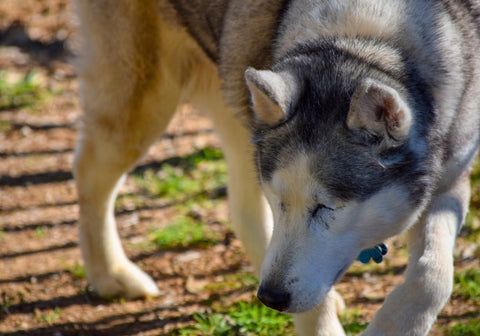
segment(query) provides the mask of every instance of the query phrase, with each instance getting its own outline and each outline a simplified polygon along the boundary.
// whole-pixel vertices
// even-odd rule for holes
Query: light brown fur
[[[80,77],[80,95],[84,114],[75,158],[74,171],[78,187],[80,203],[80,239],[89,279],[101,293],[112,295],[120,294],[131,296],[155,295],[158,291],[149,278],[128,261],[121,248],[113,217],[113,203],[122,175],[132,167],[166,126],[177,107],[196,91],[207,90],[215,83],[210,74],[215,74],[215,68],[183,28],[175,24],[175,17],[162,18],[159,14],[156,1],[107,1],[101,2],[78,0],[77,10],[81,23],[83,44],[76,67]],[[129,273],[134,273],[139,280],[136,285],[129,278]],[[98,280],[105,276],[113,281]]]

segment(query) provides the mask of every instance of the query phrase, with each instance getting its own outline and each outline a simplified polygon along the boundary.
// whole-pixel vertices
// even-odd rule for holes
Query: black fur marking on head
[[[273,71],[289,71],[294,74],[303,89],[296,105],[291,107],[288,119],[272,128],[257,128],[253,133],[253,141],[256,146],[256,157],[257,167],[262,180],[269,180],[275,170],[291,163],[297,152],[306,152],[311,158],[313,175],[336,197],[343,200],[367,198],[387,185],[398,183],[405,185],[411,190],[412,199],[418,200],[429,190],[431,174],[428,170],[430,158],[416,152],[409,142],[378,152],[376,146],[381,140],[376,135],[367,133],[355,134],[346,126],[346,119],[354,91],[362,79],[370,77],[407,92],[409,103],[414,111],[414,124],[416,136],[423,142],[428,133],[429,127],[434,120],[434,107],[428,103],[432,101],[430,87],[422,80],[408,60],[404,61],[405,72],[390,68],[384,69],[379,65],[351,54],[335,46],[335,40],[300,47],[274,67]]]

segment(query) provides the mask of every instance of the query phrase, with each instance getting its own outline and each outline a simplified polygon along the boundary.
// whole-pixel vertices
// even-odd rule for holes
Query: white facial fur
[[[333,198],[311,172],[308,154],[302,153],[291,159],[291,165],[277,169],[268,183],[264,181],[263,188],[274,213],[274,229],[272,239],[261,269],[260,278],[262,286],[276,286],[290,294],[291,302],[287,312],[296,313],[309,310],[321,302],[333,284],[338,281],[362,249],[373,246],[382,241],[405,230],[416,220],[419,210],[415,210],[409,203],[407,190],[400,185],[385,187],[364,202],[354,201],[344,202]],[[312,212],[318,204],[322,204],[327,207],[319,210],[313,219]]]

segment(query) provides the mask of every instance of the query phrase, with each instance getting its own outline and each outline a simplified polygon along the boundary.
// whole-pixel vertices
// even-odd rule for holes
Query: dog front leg
[[[310,311],[303,313],[293,315],[296,330],[299,336],[340,336],[345,335],[343,328],[339,321],[338,316],[344,308],[344,302],[340,295],[333,289],[331,289],[327,296],[321,304]]]
[[[383,307],[379,310],[363,336],[398,335],[427,335],[437,316],[447,301],[451,293],[453,284],[453,258],[452,253],[457,232],[463,223],[468,206],[470,190],[468,177],[462,177],[452,189],[435,197],[432,203],[421,219],[408,233],[407,237],[409,252],[409,262],[405,276],[405,282],[394,290],[385,301]]]
[[[246,252],[258,275],[272,232],[273,219],[270,208],[264,196],[257,179],[253,157],[253,146],[250,141],[250,134],[241,122],[217,95],[202,97],[196,97],[195,103],[199,108],[209,112],[209,115],[214,123],[216,131],[220,138],[222,147],[228,166],[228,200],[231,220],[236,234],[242,242]],[[211,85],[215,85],[211,91],[220,92],[220,81],[214,81]]]

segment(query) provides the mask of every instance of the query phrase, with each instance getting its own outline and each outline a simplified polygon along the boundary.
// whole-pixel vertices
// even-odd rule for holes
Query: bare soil
[[[0,111],[0,122],[8,123],[9,129],[0,133],[0,335],[168,335],[176,328],[193,322],[192,313],[209,309],[208,302],[212,300],[228,302],[251,299],[256,290],[253,286],[232,290],[195,290],[197,283],[219,283],[225,275],[252,271],[239,243],[228,227],[219,224],[228,221],[225,197],[214,208],[200,211],[200,215],[218,232],[225,236],[225,241],[207,249],[143,250],[135,247],[152,228],[167,225],[177,209],[160,199],[145,200],[141,207],[126,199],[118,208],[118,228],[128,255],[154,277],[162,293],[159,298],[148,300],[104,300],[91,292],[85,279],[75,275],[72,269],[82,263],[78,247],[76,222],[78,218],[77,196],[71,170],[79,113],[76,76],[69,63],[74,55],[75,21],[71,16],[72,5],[65,0],[0,0],[0,70],[9,74],[23,75],[34,69],[38,81],[55,94],[35,109],[27,108]],[[405,256],[394,252],[384,264],[372,271],[348,273],[337,288],[343,295],[348,306],[362,312],[364,321],[370,320],[388,293],[402,281],[401,274],[405,267]],[[195,111],[185,110],[178,113],[164,136],[159,139],[139,165],[140,169],[156,167],[169,158],[184,155],[204,146],[218,146],[209,121]],[[454,295],[441,314],[432,335],[443,335],[447,325],[480,318],[479,306]],[[136,195],[139,191],[130,176],[120,195]],[[459,268],[479,267],[478,259],[465,258],[457,263]],[[390,242],[392,250],[400,250],[404,247],[401,239]]]

